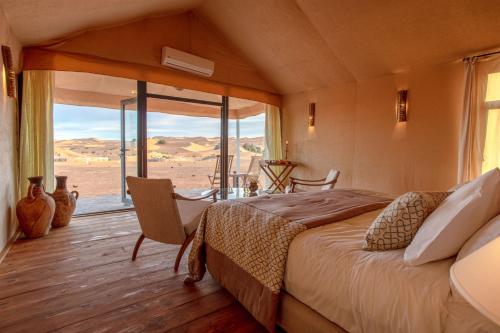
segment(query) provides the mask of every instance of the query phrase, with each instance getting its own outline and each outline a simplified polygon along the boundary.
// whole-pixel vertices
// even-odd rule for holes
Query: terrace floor
[[[77,206],[74,214],[78,215],[81,214],[86,214],[107,211],[112,211],[131,208],[131,205],[123,203],[121,200],[121,195],[97,195],[99,196],[80,197],[77,202]]]
[[[51,231],[48,236],[33,240],[20,239],[15,242],[0,266],[0,332],[202,332],[264,332],[264,330],[232,296],[218,285],[208,274],[201,283],[189,287],[182,284],[187,271],[185,254],[178,273],[174,273],[173,266],[178,247],[145,240],[134,263],[130,259],[133,248],[140,231],[134,211],[96,216],[75,218],[69,226]]]
[[[124,209],[128,209],[133,208],[133,205],[128,203],[123,203],[120,194],[111,194],[107,195],[98,195],[88,196],[81,195],[77,201],[76,209],[74,213],[75,215],[95,213],[99,212],[114,211]],[[185,189],[177,190],[177,192],[183,195],[188,196],[195,196],[200,195],[200,193],[207,190],[207,188],[201,189]]]

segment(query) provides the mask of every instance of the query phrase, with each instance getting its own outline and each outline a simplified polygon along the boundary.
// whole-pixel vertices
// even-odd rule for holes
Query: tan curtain
[[[464,60],[465,68],[465,78],[462,123],[459,145],[458,168],[458,183],[468,182],[482,174],[484,157],[487,152],[485,151],[486,133],[488,121],[488,114],[490,109],[491,103],[487,102],[487,92],[488,78],[489,74],[500,71],[500,61],[496,58],[480,58],[473,57]],[[488,145],[487,150],[492,149]]]
[[[271,105],[266,105],[265,110],[265,142],[264,159],[269,160],[279,160],[283,158],[283,153],[281,135],[281,119],[280,110],[278,107]],[[271,180],[266,175],[265,182],[267,188],[271,185]],[[278,167],[272,167],[275,173],[279,173]]]
[[[281,121],[280,110],[278,107],[271,105],[266,105],[265,111],[266,115],[265,120],[265,147],[264,158],[271,160],[278,160],[283,158],[283,154],[281,132]]]
[[[21,121],[20,142],[20,188],[22,196],[25,196],[28,184],[27,178],[33,176],[43,176],[45,186],[47,191],[52,191],[54,186],[54,167],[53,138],[53,107],[54,73],[51,71],[25,71],[23,75],[23,91]]]
[[[477,58],[474,57],[464,60],[465,66],[465,81],[461,132],[459,148],[458,183],[462,183],[470,180],[476,177],[480,174],[481,166],[481,155],[479,151],[477,136],[477,79]]]

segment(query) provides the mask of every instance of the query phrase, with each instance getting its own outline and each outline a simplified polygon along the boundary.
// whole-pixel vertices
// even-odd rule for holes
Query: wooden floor
[[[195,286],[187,287],[182,283],[186,273],[187,250],[177,274],[173,272],[173,266],[178,247],[145,240],[134,263],[130,259],[134,244],[140,232],[134,212],[123,213],[74,219],[68,227],[52,230],[48,236],[34,240],[17,240],[0,266],[0,332],[166,332],[264,332],[263,328],[230,295],[208,276]]]

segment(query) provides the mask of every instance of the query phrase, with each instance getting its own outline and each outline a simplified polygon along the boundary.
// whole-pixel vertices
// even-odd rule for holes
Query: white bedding
[[[362,250],[362,243],[366,230],[381,210],[377,210],[351,219],[306,231],[298,235],[290,245],[284,283],[287,292],[322,315],[350,332],[441,332],[446,329],[448,317],[448,301],[450,297],[449,270],[454,261],[452,258],[418,266],[404,265],[403,258],[404,249],[384,252],[370,252]]]

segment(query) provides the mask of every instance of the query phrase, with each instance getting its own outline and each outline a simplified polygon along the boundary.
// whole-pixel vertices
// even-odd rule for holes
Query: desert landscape
[[[68,188],[80,191],[82,209],[86,211],[90,207],[83,207],[85,201],[99,203],[98,198],[103,198],[100,202],[105,202],[104,198],[115,200],[118,205],[121,189],[120,140],[86,139],[59,140],[55,142],[55,174],[68,176]],[[210,188],[209,175],[213,175],[216,162],[216,158],[219,153],[219,137],[170,137],[157,136],[148,139],[148,178],[171,178],[179,191],[198,192]],[[240,138],[240,172],[247,172],[251,157],[255,155],[262,156],[264,149],[264,138],[259,136],[254,138]],[[126,175],[136,175],[137,152],[135,141],[128,141],[126,149]],[[229,138],[229,153],[235,157],[230,172],[236,171],[236,138]]]

